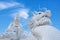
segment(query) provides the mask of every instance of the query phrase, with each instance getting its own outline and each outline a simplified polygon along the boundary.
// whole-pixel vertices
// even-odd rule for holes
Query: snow
[[[36,34],[33,36],[38,37],[40,38],[38,39],[44,40],[60,40],[60,31],[54,27],[53,26],[45,25],[44,26],[40,26],[35,28],[36,29],[32,29],[33,34]],[[41,38],[42,38],[43,39],[41,39]]]

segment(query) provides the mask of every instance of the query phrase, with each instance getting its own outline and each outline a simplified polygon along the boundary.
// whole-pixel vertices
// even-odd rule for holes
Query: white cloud
[[[7,2],[0,2],[0,10],[1,10],[11,7],[15,6],[19,6],[23,8],[20,9],[20,7],[17,12],[11,15],[16,15],[16,13],[19,13],[20,17],[22,17],[26,19],[28,18],[28,15],[29,9],[25,9],[23,4],[16,2],[9,2],[11,3]]]
[[[25,6],[20,3],[16,2],[14,2],[10,3],[12,2],[0,2],[0,10],[4,9],[15,6],[20,5],[18,6],[23,7]]]
[[[26,20],[28,18],[28,14],[29,10],[27,9],[23,9],[19,11],[21,17],[25,18]]]
[[[12,15],[16,15],[16,13],[19,13],[20,15],[20,17],[22,17],[26,19],[28,18],[28,15],[29,9],[25,9],[23,4],[22,3],[14,2],[0,2],[0,10],[1,10],[12,7],[17,6],[22,7],[20,10],[20,7],[17,11],[17,12]]]
[[[21,17],[25,19],[27,19],[29,15],[28,16],[29,9],[27,9],[21,8],[23,9],[19,9],[16,13],[13,13],[12,16],[14,16],[18,13],[20,16]]]

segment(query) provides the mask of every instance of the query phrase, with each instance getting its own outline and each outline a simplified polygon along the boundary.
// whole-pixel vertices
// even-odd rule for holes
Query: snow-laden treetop
[[[29,26],[30,24],[31,29],[33,27],[45,25],[50,25],[51,23],[50,17],[51,15],[51,11],[46,9],[44,12],[34,12],[33,15],[34,15],[30,21]]]

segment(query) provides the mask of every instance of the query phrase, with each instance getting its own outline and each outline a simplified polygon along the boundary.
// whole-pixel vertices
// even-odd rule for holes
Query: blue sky
[[[20,13],[21,17],[21,20],[20,20],[23,26],[23,29],[28,31],[30,29],[27,29],[26,25],[27,27],[27,21],[30,20],[28,19],[32,17],[32,12],[35,11],[39,11],[40,10],[39,7],[42,8],[46,8],[50,10],[51,10],[51,15],[52,15],[50,19],[52,20],[52,25],[56,27],[56,28],[60,30],[60,0],[0,0],[0,33],[2,33],[6,30],[4,29],[8,29],[7,28],[11,22],[12,22],[13,18],[12,14],[15,15],[13,14]],[[22,12],[19,12],[20,11]],[[22,13],[23,12],[25,13]]]

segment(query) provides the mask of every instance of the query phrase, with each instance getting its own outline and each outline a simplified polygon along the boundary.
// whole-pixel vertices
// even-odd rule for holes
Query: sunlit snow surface
[[[41,26],[34,28],[36,29],[32,29],[34,30],[32,31],[35,37],[36,36],[38,38],[40,39],[38,40],[60,40],[60,33],[58,29],[57,29],[52,26],[46,25],[42,26]]]

